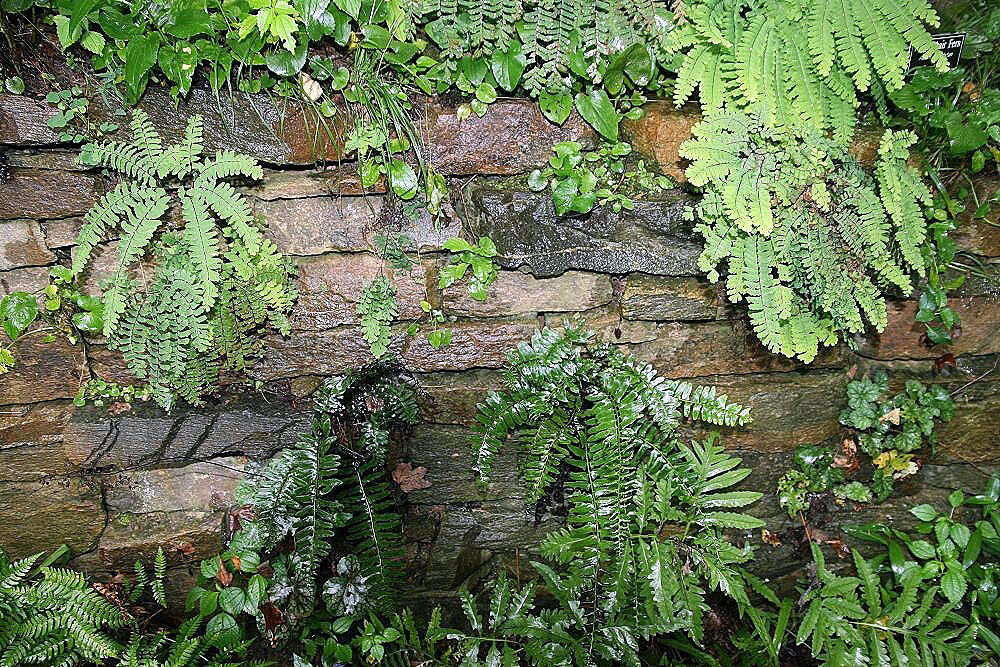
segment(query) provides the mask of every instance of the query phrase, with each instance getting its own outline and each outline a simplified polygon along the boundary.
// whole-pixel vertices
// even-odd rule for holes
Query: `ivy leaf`
[[[519,42],[513,41],[507,51],[496,50],[493,55],[491,62],[491,68],[498,85],[505,90],[512,92],[517,85],[524,71],[527,61],[521,50],[522,48]]]
[[[543,91],[538,98],[539,106],[544,116],[549,120],[561,126],[568,117],[573,108],[573,97],[567,92],[553,94]]]
[[[101,311],[95,311],[93,312],[82,312],[74,313],[72,317],[73,325],[82,332],[90,334],[99,334],[103,329],[104,323]]]
[[[38,311],[38,304],[34,296],[26,292],[17,291],[9,294],[0,301],[0,320],[8,336],[12,341],[17,339],[37,317]]]
[[[586,121],[605,138],[614,142],[618,140],[619,132],[618,126],[620,118],[606,92],[602,89],[594,89],[588,94],[578,93],[575,98],[575,105],[577,110]]]

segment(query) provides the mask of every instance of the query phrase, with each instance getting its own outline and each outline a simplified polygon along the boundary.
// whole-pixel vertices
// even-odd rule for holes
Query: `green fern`
[[[263,235],[246,199],[222,179],[234,177],[262,178],[262,170],[253,159],[227,151],[218,152],[214,159],[203,158],[203,126],[200,118],[192,118],[180,143],[165,147],[145,113],[138,109],[132,116],[132,143],[87,144],[80,155],[82,163],[118,170],[127,180],[99,200],[86,216],[71,269],[77,277],[88,267],[94,247],[111,231],[119,229],[118,261],[104,296],[104,334],[110,347],[121,350],[133,375],[150,383],[154,400],[169,410],[178,396],[195,405],[216,385],[220,365],[239,372],[260,353],[259,330],[269,325],[286,335],[290,329],[288,314],[297,293],[293,284],[294,268]],[[167,193],[175,184],[183,225],[179,232],[161,232],[172,197]],[[130,277],[142,260],[154,260],[152,279],[141,283]]]
[[[872,89],[893,91],[901,87],[911,47],[941,70],[947,69],[946,61],[926,29],[937,25],[938,19],[926,0],[913,0],[903,3],[880,0],[808,0],[792,3],[779,0],[704,0],[686,7],[684,20],[669,34],[667,52],[683,55],[674,90],[674,102],[680,106],[698,89],[703,109],[712,112],[726,105],[742,108],[758,105],[772,126],[791,126],[804,130],[832,130],[842,144],[852,136],[859,102],[857,94]]]
[[[842,335],[863,333],[869,324],[878,332],[888,324],[884,293],[895,288],[907,295],[911,289],[910,273],[923,274],[923,264],[917,249],[927,230],[921,207],[930,197],[914,170],[906,165],[906,151],[913,138],[908,132],[885,132],[873,181],[841,145],[821,134],[773,127],[764,112],[749,112],[725,110],[710,114],[693,129],[694,138],[681,145],[681,155],[693,161],[686,172],[692,184],[705,188],[705,195],[694,211],[706,243],[698,264],[715,281],[721,264],[727,269],[726,285],[730,301],[746,301],[753,330],[769,350],[811,362],[821,346],[835,344]]]
[[[348,375],[327,379],[315,394],[312,427],[295,446],[284,449],[238,490],[238,495],[256,516],[233,537],[229,549],[236,554],[252,551],[269,558],[283,574],[280,597],[273,599],[294,624],[305,620],[316,606],[321,575],[337,554],[351,553],[356,558],[365,593],[364,608],[373,611],[393,608],[401,577],[402,551],[400,539],[400,519],[388,484],[385,458],[390,434],[416,422],[417,409],[413,387],[393,369],[379,365]],[[294,545],[291,555],[277,548],[288,536]]]
[[[361,319],[362,334],[369,345],[372,353],[377,360],[388,352],[390,330],[389,326],[398,314],[398,306],[395,286],[384,276],[380,275],[365,285],[356,306],[356,311]]]
[[[684,414],[728,427],[749,422],[747,410],[710,391],[660,377],[648,364],[637,362],[613,346],[591,344],[591,335],[573,327],[563,332],[545,328],[517,348],[504,374],[505,391],[491,394],[478,410],[475,441],[476,469],[482,482],[488,482],[496,454],[510,436],[521,442],[522,474],[530,504],[542,500],[568,472],[565,490],[570,510],[566,526],[547,535],[540,548],[543,555],[569,571],[563,575],[536,564],[554,595],[568,607],[573,599],[587,610],[578,630],[591,638],[575,648],[587,662],[600,655],[605,661],[634,643],[636,637],[684,630],[700,641],[706,588],[716,588],[744,607],[749,605],[737,564],[747,561],[751,553],[731,546],[717,530],[725,528],[749,529],[763,525],[759,519],[732,511],[756,501],[762,494],[726,490],[750,473],[711,440],[686,446],[672,439]],[[669,523],[689,526],[677,539],[661,539]],[[610,626],[634,635],[631,640],[606,632]]]
[[[928,574],[914,562],[906,563],[897,576],[899,588],[892,584],[885,586],[877,573],[880,568],[876,560],[868,561],[857,552],[852,552],[857,576],[839,576],[827,570],[822,552],[815,543],[810,542],[816,570],[817,586],[805,592],[800,602],[807,606],[796,634],[796,641],[801,644],[809,642],[812,654],[826,664],[862,664],[885,665],[917,664],[931,666],[968,665],[976,627],[956,613],[956,603],[938,599],[939,586],[924,586]]]
[[[125,626],[130,618],[87,585],[82,575],[67,569],[45,566],[38,568],[41,578],[36,577],[35,564],[42,554],[11,562],[0,549],[0,666],[17,667],[28,664],[71,665],[99,663],[118,656],[122,647],[108,634]]]

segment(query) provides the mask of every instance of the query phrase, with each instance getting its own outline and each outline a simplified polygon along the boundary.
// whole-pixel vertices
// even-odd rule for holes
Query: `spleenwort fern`
[[[356,306],[356,311],[360,318],[363,335],[376,359],[380,358],[388,352],[390,330],[389,326],[398,315],[399,310],[396,298],[396,287],[384,276],[380,275],[365,285]]]
[[[12,563],[0,549],[0,666],[17,667],[27,664],[73,665],[95,663],[118,656],[121,647],[108,633],[124,626],[130,619],[119,609],[87,585],[82,575],[71,570],[53,567],[40,567],[41,579],[36,579],[34,569],[41,553]]]
[[[924,267],[918,250],[927,230],[920,207],[930,196],[913,169],[906,165],[907,149],[915,139],[910,133],[886,131],[879,149],[875,180],[867,175],[845,149],[822,135],[772,127],[756,106],[750,113],[727,110],[715,112],[694,128],[694,138],[682,144],[681,154],[692,161],[686,172],[691,184],[705,187],[705,197],[694,209],[706,245],[698,264],[715,281],[721,264],[727,272],[727,291],[731,302],[746,301],[756,336],[772,351],[811,362],[821,345],[835,344],[841,335],[864,333],[867,323],[880,332],[888,323],[883,293],[894,288],[907,295],[911,289],[910,273],[922,274]]]
[[[87,144],[80,155],[81,162],[119,172],[126,179],[98,201],[86,215],[73,259],[72,272],[78,277],[88,266],[94,249],[112,229],[120,232],[117,263],[104,295],[104,335],[112,348],[121,350],[133,375],[150,383],[152,397],[166,409],[172,406],[177,395],[196,405],[216,384],[220,365],[240,371],[260,351],[256,331],[268,324],[284,334],[289,331],[288,313],[297,293],[292,281],[293,267],[264,236],[245,199],[222,179],[234,177],[262,178],[262,170],[251,158],[223,150],[213,158],[203,157],[203,130],[200,118],[192,118],[180,143],[166,148],[144,112],[137,109],[132,116],[132,143]],[[183,223],[182,229],[168,231],[165,217],[172,200],[166,186],[178,185],[176,196]],[[138,264],[149,257],[155,260],[152,279],[144,283],[132,277]]]
[[[379,610],[393,607],[401,574],[400,521],[387,479],[386,456],[390,434],[415,423],[417,410],[412,386],[385,367],[377,366],[349,375],[327,379],[315,394],[312,425],[295,446],[284,449],[237,492],[254,516],[233,538],[229,550],[237,554],[249,551],[271,557],[280,584],[272,587],[272,602],[279,605],[292,623],[305,619],[316,608],[321,570],[347,554],[357,559],[357,568],[365,589],[364,609]],[[289,554],[277,547],[288,538],[294,546]]]
[[[683,414],[719,425],[734,426],[749,422],[748,410],[713,392],[660,377],[649,365],[635,360],[611,345],[591,343],[591,335],[573,327],[563,332],[545,328],[510,355],[502,392],[491,394],[478,410],[475,445],[476,467],[482,481],[488,483],[496,454],[510,436],[521,442],[522,470],[528,502],[536,502],[555,488],[566,471],[569,514],[566,526],[545,536],[540,552],[566,572],[561,574],[543,563],[534,564],[564,608],[562,623],[576,627],[563,651],[578,664],[623,662],[639,664],[634,656],[637,637],[684,631],[700,642],[706,591],[713,588],[733,598],[743,611],[749,604],[739,565],[751,557],[750,551],[733,546],[720,533],[723,528],[751,529],[763,525],[759,519],[732,511],[756,501],[761,493],[726,490],[750,474],[713,441],[684,445],[673,439]]]

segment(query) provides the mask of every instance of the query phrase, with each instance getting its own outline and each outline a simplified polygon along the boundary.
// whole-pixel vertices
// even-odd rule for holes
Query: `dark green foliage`
[[[121,229],[117,265],[104,294],[103,331],[110,347],[121,350],[132,374],[149,382],[151,396],[168,410],[179,395],[194,405],[215,386],[220,366],[240,371],[260,352],[259,331],[268,325],[285,334],[291,329],[287,315],[296,296],[292,265],[262,233],[261,223],[253,217],[249,204],[225,179],[234,177],[261,178],[262,170],[251,158],[220,150],[213,159],[202,157],[202,120],[193,117],[180,144],[165,147],[143,110],[133,112],[131,143],[92,143],[82,147],[81,162],[119,172],[124,179],[87,212],[73,259],[72,274],[78,277],[88,265],[94,247],[114,228]],[[162,231],[171,199],[166,187],[177,185],[177,197],[184,225],[179,231]],[[132,277],[139,263],[151,256],[155,265],[151,279],[145,282]]]
[[[415,422],[417,411],[413,386],[387,366],[375,366],[359,372],[327,379],[315,393],[312,427],[295,446],[282,450],[240,489],[239,495],[252,517],[232,538],[229,551],[242,562],[268,559],[275,573],[268,594],[289,627],[300,624],[316,610],[325,571],[337,573],[323,588],[328,605],[338,608],[348,587],[364,596],[352,613],[393,608],[401,570],[400,522],[387,478],[386,456],[391,437]]]
[[[751,557],[751,550],[735,547],[719,531],[724,528],[752,529],[764,525],[758,519],[732,511],[756,501],[761,493],[726,490],[746,477],[750,470],[737,468],[741,460],[727,455],[713,440],[685,445],[673,438],[682,415],[725,426],[749,422],[748,411],[708,389],[662,378],[647,364],[638,362],[611,345],[593,344],[581,329],[543,329],[509,356],[504,392],[491,394],[477,416],[476,467],[482,481],[488,483],[495,454],[510,435],[520,443],[528,502],[535,502],[556,486],[563,472],[568,473],[565,489],[570,510],[566,527],[548,534],[540,547],[543,555],[559,569],[533,562],[560,605],[558,610],[544,613],[547,626],[560,629],[530,656],[533,664],[544,663],[544,655],[557,655],[565,663],[615,662],[638,665],[638,639],[682,630],[700,643],[706,591],[714,589],[733,598],[743,611],[750,605],[739,565]]]
[[[11,562],[0,549],[0,666],[17,667],[28,664],[57,665],[74,665],[100,662],[118,655],[122,647],[109,633],[124,627],[131,619],[125,613],[87,585],[82,575],[71,570],[48,566],[35,567],[42,554]]]
[[[694,211],[706,244],[698,265],[716,281],[722,264],[730,301],[746,301],[754,331],[769,350],[809,362],[817,355],[820,345],[831,345],[847,335],[865,333],[867,323],[880,332],[888,324],[884,294],[894,288],[907,295],[912,287],[909,273],[923,274],[924,266],[920,251],[927,230],[920,204],[929,203],[929,192],[906,162],[914,136],[907,132],[885,132],[879,149],[874,178],[868,176],[842,146],[821,134],[770,126],[759,106],[748,112],[722,110],[709,115],[693,129],[695,137],[682,145],[681,154],[692,161],[686,172],[691,184],[705,187],[705,195]]]

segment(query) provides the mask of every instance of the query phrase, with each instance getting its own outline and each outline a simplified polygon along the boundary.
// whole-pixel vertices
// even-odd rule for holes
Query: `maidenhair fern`
[[[399,308],[396,298],[396,288],[385,276],[381,275],[364,285],[356,307],[356,311],[360,318],[363,336],[369,344],[372,354],[378,359],[385,355],[388,350],[390,330],[389,326],[398,315]]]
[[[910,132],[887,131],[882,137],[874,180],[841,145],[821,134],[772,126],[756,107],[749,113],[725,109],[709,115],[693,129],[694,138],[682,144],[681,154],[692,161],[686,172],[691,184],[705,187],[705,196],[694,209],[706,245],[698,264],[715,281],[721,264],[727,272],[727,292],[731,302],[746,301],[755,334],[772,351],[809,362],[816,356],[820,345],[833,345],[841,335],[864,333],[867,323],[880,332],[888,324],[884,293],[894,288],[907,295],[911,289],[910,273],[922,274],[924,267],[918,250],[927,230],[921,207],[930,196],[914,169],[906,166],[907,148],[915,140]]]
[[[165,408],[171,407],[177,395],[196,405],[215,384],[221,364],[240,371],[260,350],[256,331],[268,324],[284,334],[289,331],[288,313],[296,295],[291,264],[264,235],[245,198],[223,179],[233,177],[262,178],[262,170],[251,158],[222,150],[213,158],[203,157],[201,118],[192,118],[180,143],[165,147],[143,110],[133,112],[131,143],[92,143],[83,147],[80,162],[119,172],[124,179],[86,214],[73,259],[72,272],[78,276],[88,267],[94,247],[112,230],[118,230],[117,262],[104,295],[104,335],[112,348],[121,350],[132,374],[149,382],[153,398]],[[151,278],[139,281],[132,276],[137,266],[147,258],[154,262]],[[167,220],[167,212],[173,204],[179,209],[182,225],[177,230]]]
[[[633,654],[638,637],[682,631],[701,641],[706,589],[716,589],[736,600],[742,610],[749,606],[739,565],[751,557],[751,551],[733,546],[719,531],[724,528],[752,529],[764,525],[759,519],[733,511],[757,500],[761,493],[728,490],[750,473],[713,441],[685,445],[673,439],[683,415],[727,427],[749,422],[748,410],[707,389],[664,378],[649,365],[635,360],[611,345],[591,343],[591,335],[573,327],[563,332],[545,328],[511,354],[504,378],[505,388],[480,405],[475,443],[476,467],[482,481],[488,483],[496,453],[510,436],[519,441],[523,460],[521,471],[529,503],[558,488],[564,475],[570,510],[566,527],[547,535],[541,546],[542,554],[567,572],[560,574],[543,564],[535,564],[551,591],[566,609],[562,625],[575,628],[558,653],[566,663],[589,664],[596,658],[607,664],[618,664],[619,656]]]
[[[376,366],[349,375],[327,379],[316,392],[312,425],[296,445],[282,450],[240,488],[238,495],[253,516],[232,539],[229,550],[238,555],[252,552],[270,559],[276,573],[270,596],[292,625],[308,617],[317,604],[321,572],[335,570],[338,559],[350,555],[352,565],[339,568],[355,570],[366,596],[358,608],[369,610],[392,607],[401,573],[400,521],[387,479],[386,458],[390,434],[416,422],[417,409],[412,385],[384,366]]]
[[[710,112],[725,105],[743,107],[760,104],[773,125],[791,125],[818,130],[831,129],[840,140],[850,139],[855,123],[859,92],[869,91],[884,104],[886,92],[901,88],[911,47],[943,71],[948,65],[926,29],[938,25],[937,15],[926,0],[803,0],[795,3],[781,0],[705,0],[685,5],[684,19],[669,36],[669,50],[683,55],[674,92],[674,102],[681,105],[698,89],[703,108]]]

